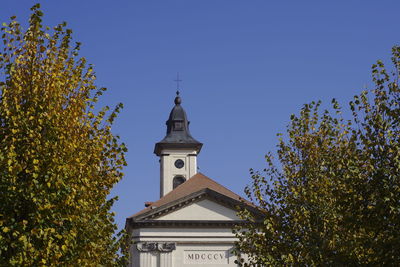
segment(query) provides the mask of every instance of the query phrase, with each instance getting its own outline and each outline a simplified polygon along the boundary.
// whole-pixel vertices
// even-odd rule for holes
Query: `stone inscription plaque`
[[[205,264],[210,265],[221,264],[221,265],[225,264],[229,264],[229,255],[228,251],[224,250],[185,250],[184,253],[184,263],[187,264]]]

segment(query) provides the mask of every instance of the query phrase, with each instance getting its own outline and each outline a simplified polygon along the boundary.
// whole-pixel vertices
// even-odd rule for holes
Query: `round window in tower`
[[[182,176],[175,176],[173,180],[173,189],[174,189],[185,182],[187,180]]]
[[[184,161],[180,159],[176,160],[174,164],[176,168],[180,169],[184,167]]]

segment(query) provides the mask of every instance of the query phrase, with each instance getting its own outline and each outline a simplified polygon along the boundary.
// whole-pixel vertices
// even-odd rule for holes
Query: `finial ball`
[[[174,101],[175,104],[177,105],[181,104],[181,98],[178,96],[177,96]]]

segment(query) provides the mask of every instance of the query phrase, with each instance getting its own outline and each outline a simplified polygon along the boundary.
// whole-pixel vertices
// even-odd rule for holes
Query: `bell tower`
[[[179,95],[179,91],[178,91],[174,101],[175,105],[171,111],[168,120],[166,121],[167,129],[166,136],[160,142],[156,143],[154,151],[155,154],[160,157],[160,198],[162,197],[190,178],[197,173],[197,156],[200,151],[203,144],[194,139],[189,132],[189,122],[186,113],[181,105],[182,100]]]

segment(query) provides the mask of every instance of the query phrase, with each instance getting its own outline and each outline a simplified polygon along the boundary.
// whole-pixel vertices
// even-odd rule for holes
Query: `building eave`
[[[154,154],[158,155],[156,156],[161,156],[162,152],[162,150],[167,149],[192,149],[196,151],[198,153],[200,152],[203,145],[203,144],[199,142],[195,143],[190,143],[184,142],[180,143],[176,142],[177,143],[171,142],[161,142],[163,141],[156,143],[154,150]]]

